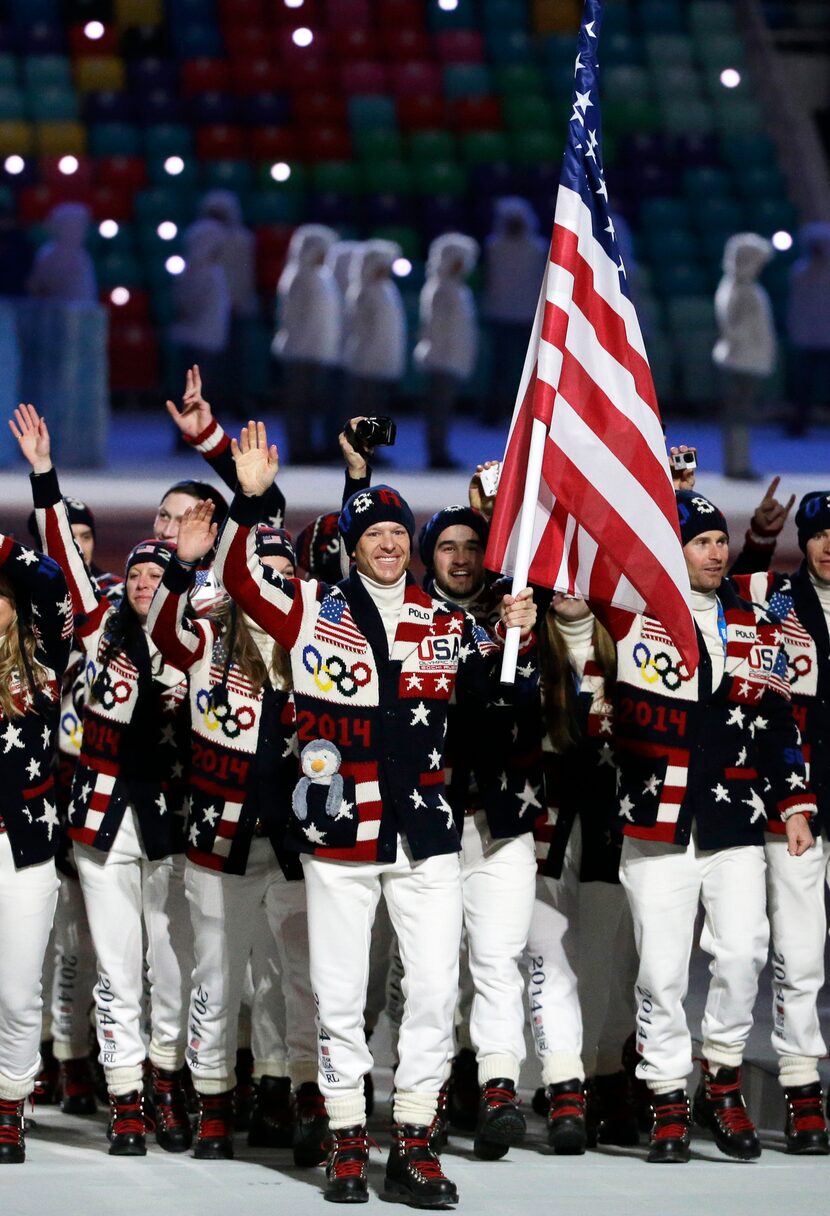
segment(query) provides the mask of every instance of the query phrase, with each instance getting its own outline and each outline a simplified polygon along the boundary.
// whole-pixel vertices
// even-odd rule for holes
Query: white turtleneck
[[[718,603],[716,591],[704,592],[691,590],[691,602],[694,619],[703,636],[712,666],[712,690],[717,688],[723,676],[725,661],[723,642],[718,625]]]
[[[586,661],[592,645],[595,617],[590,613],[579,620],[566,620],[556,616],[556,625],[566,644],[570,663],[575,673],[578,684],[582,681]]]
[[[830,584],[818,579],[810,572],[809,576],[816,593],[827,623],[828,631],[830,631]]]
[[[379,583],[362,573],[358,571],[361,581],[379,612],[385,630],[390,656],[400,616],[405,594],[406,577],[405,573],[394,584],[388,585]]]

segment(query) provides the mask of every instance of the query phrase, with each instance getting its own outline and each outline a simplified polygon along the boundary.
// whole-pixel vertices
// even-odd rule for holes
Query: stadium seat
[[[40,156],[61,156],[66,154],[83,155],[86,151],[86,129],[80,122],[35,122],[34,129],[35,148]]]
[[[327,192],[340,195],[352,195],[356,193],[359,187],[360,175],[356,166],[347,160],[337,161],[321,160],[311,166],[309,180],[311,188],[319,193]]]
[[[334,93],[317,90],[304,90],[294,94],[291,100],[292,109],[296,121],[304,126],[344,124],[348,114],[346,100],[341,93]]]
[[[442,92],[443,80],[441,70],[437,65],[427,61],[411,61],[396,66],[391,77],[391,87],[397,96],[420,96],[424,95],[435,96]]]
[[[22,79],[25,85],[37,89],[55,86],[66,89],[72,89],[72,77],[70,61],[65,55],[34,55],[25,57],[22,62]]]
[[[18,120],[0,120],[0,155],[7,156],[11,154],[26,156],[32,151],[34,142],[32,125],[26,122]]]
[[[432,161],[430,162],[421,162],[413,166],[415,186],[418,193],[425,196],[459,196],[466,192],[466,175],[457,163],[449,161]]]
[[[485,44],[481,31],[471,28],[469,29],[445,30],[437,32],[434,37],[434,45],[439,59],[445,64],[482,64],[485,59]]]
[[[14,85],[0,85],[0,121],[23,120],[26,116],[26,107],[23,93]]]
[[[494,131],[478,131],[464,134],[461,138],[461,145],[462,157],[468,165],[497,162],[510,159],[510,145],[505,133]]]
[[[204,187],[208,189],[219,188],[231,190],[241,196],[249,190],[253,181],[253,171],[250,162],[246,160],[219,159],[205,162],[202,166],[201,180]]]
[[[347,98],[348,121],[353,132],[360,127],[375,127],[396,128],[398,120],[395,100],[391,97],[377,94],[363,95],[357,94]]]
[[[143,136],[144,151],[148,158],[159,158],[174,155],[186,156],[192,152],[193,148],[192,128],[184,124],[158,124],[148,126],[144,129]]]
[[[400,134],[397,130],[381,127],[366,127],[352,130],[352,141],[356,154],[363,160],[400,160],[403,155],[403,142]]]
[[[75,63],[75,85],[81,93],[97,91],[109,91],[116,92],[123,91],[126,85],[126,72],[123,60],[116,56],[97,55],[77,59]]]
[[[452,161],[456,154],[456,141],[450,132],[440,129],[427,129],[413,131],[408,138],[409,155],[415,165],[437,161]]]
[[[377,61],[343,62],[338,69],[342,88],[348,94],[353,93],[368,94],[375,93],[384,94],[389,91],[390,76],[388,68],[384,63]]]
[[[364,192],[376,195],[390,195],[396,197],[410,195],[413,189],[413,176],[418,170],[417,166],[411,167],[401,160],[369,161],[361,167],[360,185]]]
[[[72,121],[77,119],[79,115],[78,100],[73,90],[60,85],[35,86],[30,84],[27,90],[26,106],[29,115],[34,121],[47,122]]]

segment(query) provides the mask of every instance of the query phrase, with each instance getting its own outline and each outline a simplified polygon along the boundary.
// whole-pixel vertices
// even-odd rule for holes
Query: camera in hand
[[[378,446],[390,446],[395,444],[397,427],[393,420],[386,416],[375,416],[361,419],[353,428],[350,423],[346,425],[344,433],[351,446],[363,456],[368,456],[373,449]]]
[[[688,449],[688,450],[672,454],[671,457],[671,462],[673,469],[681,472],[687,470],[691,470],[697,468],[697,454],[696,449]]]

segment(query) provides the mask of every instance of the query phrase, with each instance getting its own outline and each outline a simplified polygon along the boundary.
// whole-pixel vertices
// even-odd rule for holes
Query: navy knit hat
[[[296,566],[296,556],[291,537],[286,530],[272,527],[264,524],[258,524],[255,531],[255,545],[258,556],[263,557],[267,556],[287,558],[291,562],[292,566]]]
[[[721,531],[728,536],[728,528],[724,515],[712,502],[692,490],[682,490],[676,493],[681,539],[684,546],[701,533],[712,531]]]
[[[149,562],[155,563],[163,567],[168,565],[175,551],[175,546],[169,542],[149,538],[138,543],[132,550],[128,556],[125,568],[125,575],[129,573],[130,569],[136,565]]]
[[[335,511],[318,516],[298,534],[296,544],[298,564],[310,577],[319,579],[328,583],[337,583],[343,578],[341,566],[341,545],[338,525],[339,515]]]
[[[830,529],[830,491],[813,491],[803,497],[796,512],[795,521],[798,537],[798,545],[802,552],[806,553],[806,544],[816,533]]]
[[[367,529],[380,523],[389,522],[399,523],[407,530],[411,541],[414,534],[415,524],[412,511],[396,489],[386,485],[378,485],[354,493],[343,506],[339,519],[339,528],[349,555],[353,553],[360,538]]]
[[[467,526],[475,532],[484,547],[486,545],[489,532],[489,523],[481,513],[466,505],[454,505],[438,510],[423,526],[419,534],[419,550],[421,559],[427,570],[433,566],[435,548],[441,534],[447,529],[454,526]]]

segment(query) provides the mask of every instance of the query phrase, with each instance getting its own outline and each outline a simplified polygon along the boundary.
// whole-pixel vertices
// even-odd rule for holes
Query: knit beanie
[[[255,539],[256,551],[259,557],[269,556],[286,558],[291,562],[292,566],[296,566],[296,555],[290,535],[286,530],[273,527],[263,524],[258,524],[255,531]]]
[[[128,556],[125,568],[125,576],[132,567],[139,564],[150,562],[166,567],[169,563],[175,551],[175,545],[169,542],[149,538],[138,543],[132,550]]]
[[[386,485],[378,485],[355,493],[343,505],[339,519],[339,529],[349,555],[353,553],[360,538],[367,529],[380,523],[389,522],[399,523],[405,528],[412,541],[415,525],[412,511],[396,490]]]
[[[423,526],[419,534],[419,550],[421,559],[426,569],[431,569],[433,565],[435,547],[442,533],[448,528],[459,525],[468,527],[475,532],[484,547],[486,547],[490,525],[481,513],[466,505],[453,505],[437,511]]]
[[[830,491],[813,491],[804,496],[799,505],[795,518],[799,548],[806,554],[806,544],[816,533],[830,529]]]
[[[676,493],[681,539],[684,546],[701,533],[712,531],[721,531],[728,536],[728,528],[724,515],[711,501],[690,490],[681,490]]]
[[[296,544],[298,566],[311,577],[327,583],[337,583],[343,576],[340,557],[341,549],[338,525],[339,517],[338,512],[330,512],[318,516],[298,534]]]

